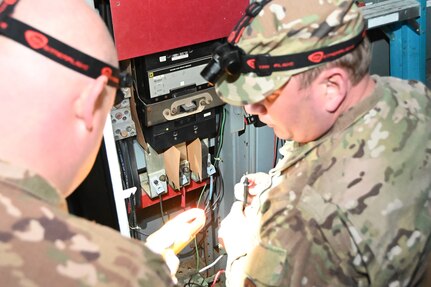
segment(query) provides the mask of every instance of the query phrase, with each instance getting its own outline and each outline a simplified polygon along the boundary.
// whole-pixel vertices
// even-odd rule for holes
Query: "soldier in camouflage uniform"
[[[366,38],[358,47],[336,60],[296,69],[274,72],[268,76],[259,76],[254,73],[235,75],[226,74],[217,82],[216,91],[227,103],[244,106],[247,113],[259,115],[260,120],[273,127],[276,135],[289,141],[280,150],[284,158],[267,174],[248,175],[251,180],[250,191],[254,196],[249,206],[243,211],[241,202],[234,202],[230,214],[222,221],[218,236],[229,256],[226,268],[227,286],[417,286],[423,279],[430,247],[431,220],[430,215],[431,167],[431,111],[430,92],[421,82],[368,75],[369,57],[369,43]],[[327,47],[354,37],[363,32],[364,20],[352,0],[274,0],[269,2],[242,32],[235,43],[247,54],[287,55]]]
[[[0,19],[0,97],[4,117],[0,124],[1,141],[0,150],[0,286],[7,286],[175,286],[170,271],[161,255],[154,253],[141,242],[123,237],[116,231],[68,214],[66,210],[65,197],[72,192],[86,176],[93,163],[101,142],[103,127],[115,95],[115,89],[106,86],[107,76],[99,76],[95,79],[82,75],[48,59],[2,35],[2,30],[9,27]],[[84,1],[70,0],[20,0],[11,16],[35,27],[82,51],[114,66],[118,65],[115,49],[109,33],[100,18]],[[12,0],[0,1],[0,13],[5,11],[3,4],[14,4]],[[30,43],[36,46],[42,44],[41,37]]]
[[[140,242],[123,237],[114,230],[71,215],[58,207],[65,206],[65,201],[53,187],[44,179],[28,170],[20,168],[0,161],[0,215],[2,219],[0,225],[0,277],[2,286],[174,286],[170,277],[170,272],[162,257],[152,252]]]

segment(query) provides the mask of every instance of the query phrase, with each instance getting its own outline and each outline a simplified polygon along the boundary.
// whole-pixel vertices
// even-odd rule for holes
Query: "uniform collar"
[[[370,111],[375,106],[382,96],[384,87],[379,76],[373,74],[372,78],[376,84],[372,94],[339,116],[339,117],[333,126],[325,135],[314,141],[304,144],[296,143],[298,142],[289,141],[280,149],[280,153],[283,155],[283,159],[278,163],[276,167],[269,172],[274,175],[280,173],[285,169],[291,166],[298,161],[306,156],[313,149],[329,139],[335,137],[350,127],[363,117],[363,115]]]
[[[46,180],[39,175],[33,172],[28,169],[20,167],[4,161],[0,159],[0,181],[6,183],[24,191],[43,201],[47,202],[53,205],[58,206],[65,207],[65,199],[61,197],[59,192]]]

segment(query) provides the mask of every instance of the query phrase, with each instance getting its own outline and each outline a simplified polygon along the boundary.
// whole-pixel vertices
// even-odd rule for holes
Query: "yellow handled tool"
[[[192,208],[181,213],[167,222],[157,231],[150,235],[147,239],[147,244],[151,246],[153,250],[164,250],[169,249],[173,250],[176,255],[189,244],[194,239],[197,234],[205,225],[206,218],[204,210],[197,208]]]

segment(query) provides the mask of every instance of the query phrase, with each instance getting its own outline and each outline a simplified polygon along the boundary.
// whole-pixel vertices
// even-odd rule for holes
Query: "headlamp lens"
[[[202,77],[212,85],[216,85],[215,84],[218,80],[224,73],[224,72],[217,58],[213,57],[210,61],[200,73]]]
[[[226,43],[218,46],[215,50],[212,58],[205,68],[201,71],[201,76],[211,84],[214,85],[220,78],[224,73],[231,75],[235,75],[240,73],[241,67],[241,62],[238,48],[228,43]]]

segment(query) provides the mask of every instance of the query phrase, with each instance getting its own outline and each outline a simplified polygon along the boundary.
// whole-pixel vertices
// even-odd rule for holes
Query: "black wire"
[[[125,160],[121,147],[120,141],[116,141],[116,144],[117,152],[119,160],[120,168],[122,176],[121,176],[123,187],[123,189],[130,185],[130,181],[128,175],[128,174],[126,171],[126,165]]]
[[[224,182],[221,173],[218,173],[218,175],[216,179],[217,195],[212,206],[213,211],[216,207],[217,209],[220,204],[224,196]]]
[[[129,226],[137,226],[137,222],[136,207],[141,207],[141,187],[138,173],[137,168],[136,158],[133,147],[133,138],[127,138],[115,142],[120,165],[121,176],[124,190],[134,187],[138,188],[134,194],[131,194],[126,203],[130,209],[128,216]],[[131,236],[134,238],[138,238],[136,230],[130,229]]]
[[[162,202],[162,197],[160,193],[159,196],[159,202],[161,214],[161,218],[164,225],[165,224],[164,215],[163,205]]]
[[[193,286],[205,287],[209,285],[203,285],[192,282],[189,282],[185,284],[184,287]]]
[[[138,226],[134,226],[136,227],[128,227],[141,235],[143,235],[143,236],[147,237],[150,235],[145,233],[140,230],[141,228]]]
[[[133,79],[133,84],[136,95],[136,97],[140,102],[141,103],[145,105],[145,103],[142,99],[140,95],[138,90],[138,86],[137,83],[135,79],[136,79],[136,76],[134,76]],[[135,71],[135,69],[132,70]]]
[[[135,199],[135,195],[133,194],[131,194],[129,198],[130,206],[129,222],[129,226],[136,226],[137,224],[136,208]],[[137,238],[138,240],[137,231],[136,229],[135,229],[129,229],[133,238]]]

